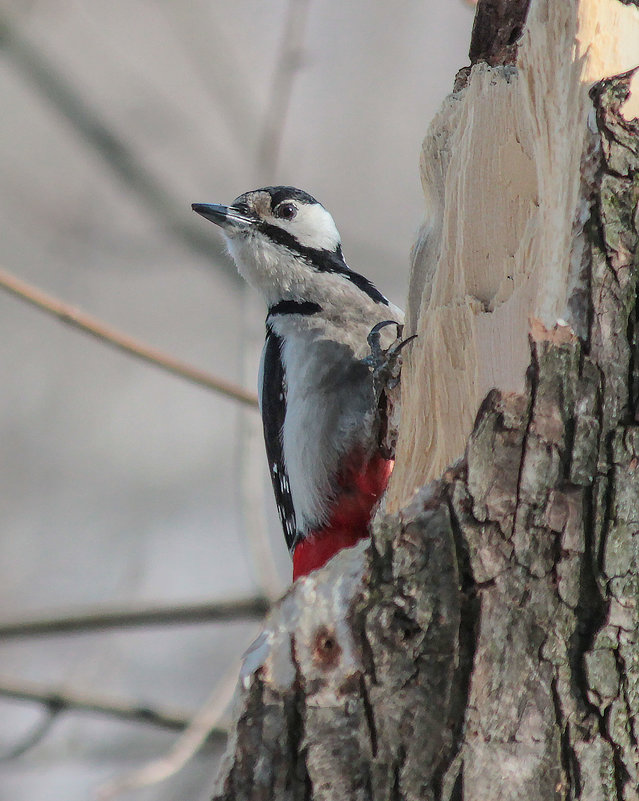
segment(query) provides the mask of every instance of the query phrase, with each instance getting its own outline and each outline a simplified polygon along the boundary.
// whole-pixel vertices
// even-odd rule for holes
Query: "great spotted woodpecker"
[[[387,300],[369,280],[349,268],[343,258],[339,233],[329,212],[309,194],[290,186],[266,187],[240,195],[231,205],[193,204],[192,209],[221,227],[231,254],[241,275],[262,294],[267,304],[266,335],[260,370],[260,403],[269,468],[285,539],[293,558],[293,579],[303,576],[325,564],[337,552],[367,536],[372,511],[386,487],[394,463],[380,448],[379,395],[375,386],[368,335],[375,326],[389,320],[401,326],[404,314]],[[389,344],[393,338],[391,328],[377,327],[373,338]]]

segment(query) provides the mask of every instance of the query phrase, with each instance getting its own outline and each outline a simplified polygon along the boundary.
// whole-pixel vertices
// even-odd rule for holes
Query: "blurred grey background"
[[[214,227],[189,212],[192,201],[225,202],[264,183],[294,184],[314,194],[335,216],[349,264],[372,279],[397,304],[404,305],[410,245],[423,214],[418,169],[419,147],[429,122],[466,59],[474,11],[462,0],[348,3],[301,0],[109,0],[1,0],[0,13],[0,267],[146,341],[211,372],[254,388],[264,309],[248,297],[219,246]],[[259,574],[247,549],[246,465],[240,451],[240,405],[117,352],[0,292],[0,595],[2,620],[98,606],[180,603],[251,596],[259,592]],[[33,682],[61,692],[81,692],[193,713],[254,637],[259,623],[186,625],[0,640],[0,683]],[[80,711],[58,715],[45,737],[19,757],[0,760],[0,801],[72,801],[94,797],[98,785],[167,751],[177,734]],[[207,799],[219,753],[210,746],[165,783],[119,796],[142,799]],[[0,696],[0,757],[6,757],[42,720],[46,711],[39,705]],[[267,521],[281,592],[289,581],[290,569],[260,452],[254,500]],[[122,142],[131,161],[117,170],[118,151],[97,147],[68,106],[69,97]],[[131,185],[130,163],[152,179],[152,188]]]

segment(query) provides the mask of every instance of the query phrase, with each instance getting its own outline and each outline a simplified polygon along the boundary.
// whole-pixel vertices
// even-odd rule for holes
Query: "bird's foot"
[[[376,389],[379,388],[378,395],[385,390],[392,390],[398,385],[401,368],[400,354],[404,347],[418,336],[414,335],[402,340],[403,325],[391,320],[387,320],[376,324],[371,330],[367,338],[371,353],[363,360],[373,372],[373,378]],[[381,330],[390,325],[396,326],[397,336],[394,342],[385,350],[381,345]]]
[[[398,435],[399,415],[399,392],[398,388],[401,370],[401,353],[404,347],[415,338],[415,335],[402,340],[403,325],[390,320],[381,322],[374,326],[367,337],[371,353],[364,361],[372,372],[374,394],[378,411],[377,424],[379,428],[378,437],[380,452],[385,459],[393,459]],[[389,325],[395,325],[397,330],[396,340],[387,348],[383,348],[380,341],[382,329]]]

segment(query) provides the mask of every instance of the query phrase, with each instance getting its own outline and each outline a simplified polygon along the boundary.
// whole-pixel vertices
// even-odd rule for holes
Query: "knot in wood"
[[[313,640],[313,662],[320,668],[328,671],[335,668],[339,663],[342,652],[342,649],[338,641],[335,631],[325,626],[320,626],[315,632]]]

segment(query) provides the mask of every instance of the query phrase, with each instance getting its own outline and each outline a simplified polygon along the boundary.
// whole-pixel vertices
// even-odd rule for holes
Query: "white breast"
[[[374,410],[371,374],[346,346],[316,338],[310,331],[299,332],[285,339],[282,355],[286,373],[287,405],[282,442],[298,529],[305,532],[327,522],[334,493],[334,480],[344,460],[355,446],[367,453],[375,447],[372,437],[373,432]]]
[[[377,322],[394,318],[401,322],[402,314],[397,308],[375,303],[346,279],[318,273],[314,280],[312,297],[323,307],[320,313],[307,316],[294,314],[276,315],[269,319],[269,324],[283,342],[281,355],[285,373],[286,395],[286,413],[282,435],[282,447],[298,531],[303,534],[328,522],[335,493],[335,480],[345,460],[356,447],[363,457],[372,456],[377,447],[376,409],[370,369],[361,361],[370,352],[367,340],[368,333]],[[395,327],[389,326],[382,331],[382,345],[387,348],[395,338]]]

